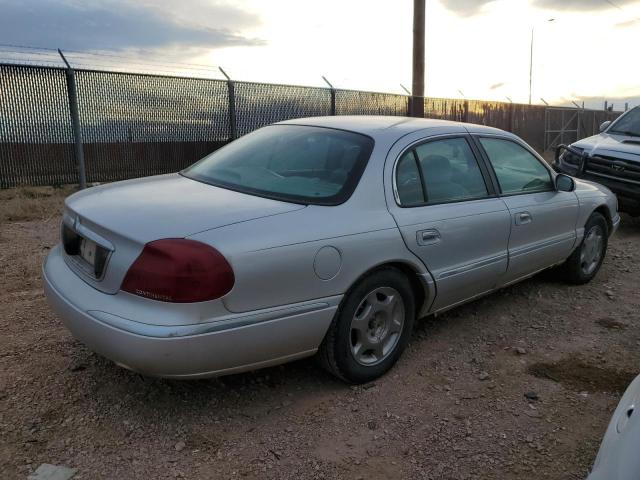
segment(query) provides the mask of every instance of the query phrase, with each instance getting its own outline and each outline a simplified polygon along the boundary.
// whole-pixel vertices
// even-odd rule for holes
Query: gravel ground
[[[393,371],[374,383],[356,387],[342,384],[317,367],[312,359],[256,372],[203,381],[180,382],[146,378],[123,369],[94,354],[73,339],[44,302],[39,265],[57,240],[59,218],[47,212],[58,209],[60,200],[55,194],[44,199],[49,206],[19,222],[6,215],[0,226],[0,305],[1,311],[0,362],[0,469],[3,478],[25,478],[44,462],[78,469],[75,479],[112,478],[388,479],[511,479],[522,478],[585,479],[609,419],[626,384],[638,373],[640,334],[636,323],[640,318],[640,222],[625,218],[600,274],[589,286],[575,287],[558,282],[551,271],[443,315],[419,322],[409,347]]]

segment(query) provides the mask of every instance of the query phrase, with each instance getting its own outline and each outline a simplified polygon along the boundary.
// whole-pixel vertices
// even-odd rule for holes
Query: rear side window
[[[400,202],[404,206],[413,206],[420,205],[425,203],[424,193],[416,156],[412,149],[403,155],[399,161],[397,167],[396,172],[397,190]]]
[[[258,130],[242,137],[210,155],[182,172],[187,177],[221,187],[270,198],[307,204],[336,205],[345,202],[353,192],[358,183],[371,154],[374,144],[371,138],[361,134],[328,128],[292,125],[273,125]]]
[[[432,204],[454,202],[488,197],[488,191],[482,174],[476,159],[466,139],[462,138],[448,138],[422,144],[409,152],[405,153],[398,163],[396,171],[396,182],[399,200],[402,206],[415,206],[419,204]],[[418,203],[421,196],[423,201]]]
[[[553,190],[551,176],[548,170],[538,159],[522,146],[512,141],[494,138],[479,138],[487,154],[495,172],[503,194],[512,194],[529,193]]]

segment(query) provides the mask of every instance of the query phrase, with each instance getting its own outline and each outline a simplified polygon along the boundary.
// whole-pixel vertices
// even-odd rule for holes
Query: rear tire
[[[393,267],[384,267],[368,275],[348,292],[342,302],[331,324],[319,351],[319,357],[322,364],[330,373],[349,383],[358,384],[372,381],[387,372],[396,362],[405,348],[411,335],[415,318],[415,302],[413,292],[409,281],[403,273]]]
[[[578,246],[562,267],[566,280],[570,283],[578,285],[590,282],[597,274],[605,258],[608,244],[608,225],[606,220],[602,214],[594,212],[589,218],[585,226],[584,235],[583,239],[579,247]]]

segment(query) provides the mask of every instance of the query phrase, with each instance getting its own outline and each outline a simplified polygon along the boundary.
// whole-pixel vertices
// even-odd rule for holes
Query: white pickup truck
[[[636,407],[640,407],[640,375],[630,385],[622,397],[618,406],[614,413],[604,437],[590,476],[586,480],[638,480],[640,473],[640,457],[637,452],[640,444],[640,412]]]
[[[612,122],[604,122],[600,128],[600,134],[580,140],[568,146],[563,145],[559,146],[556,152],[556,160],[553,166],[556,171],[602,184],[609,188],[617,195],[619,203],[619,210],[634,216],[640,216],[640,105],[626,112]]]

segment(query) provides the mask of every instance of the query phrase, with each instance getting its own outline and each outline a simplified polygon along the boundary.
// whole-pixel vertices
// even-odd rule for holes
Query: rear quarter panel
[[[222,300],[230,312],[243,312],[343,294],[366,272],[384,263],[399,262],[409,265],[416,273],[427,274],[424,265],[406,248],[399,231],[386,206],[383,182],[383,164],[390,143],[385,139],[376,138],[376,145],[366,169],[352,197],[342,205],[329,207],[311,205],[303,209],[206,231],[189,237],[212,245],[226,257],[232,266],[236,279],[233,290]]]

